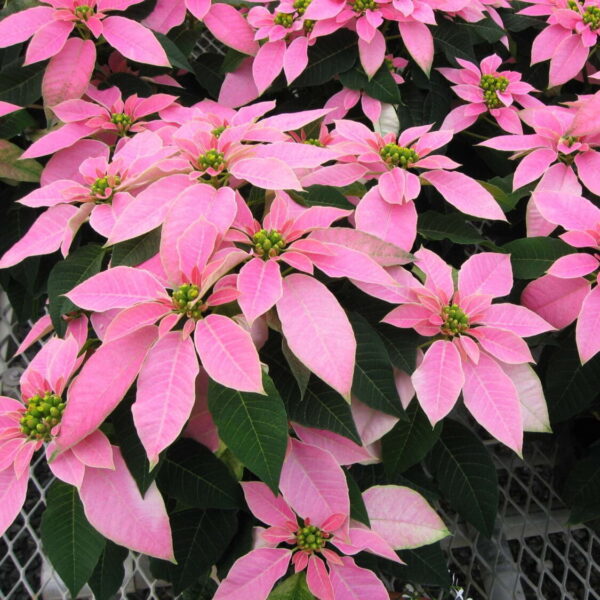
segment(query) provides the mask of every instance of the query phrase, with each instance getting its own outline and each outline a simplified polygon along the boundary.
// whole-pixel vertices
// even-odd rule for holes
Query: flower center
[[[561,138],[562,142],[569,147],[573,146],[573,144],[579,141],[578,137],[576,136],[565,136]]]
[[[197,162],[198,166],[201,170],[205,171],[211,168],[217,171],[223,168],[225,164],[224,154],[220,152],[215,149],[211,149],[206,152],[198,157]]]
[[[313,29],[316,22],[315,20],[308,19],[304,19],[303,26],[305,33],[311,33]]]
[[[121,177],[117,175],[113,176],[107,176],[98,178],[90,188],[91,195],[103,200],[111,199],[115,188],[121,184]],[[110,193],[107,195],[106,191],[110,189]]]
[[[304,145],[305,144],[311,145],[319,147],[324,147],[324,145],[319,139],[315,138],[308,138],[303,141]]]
[[[452,337],[466,332],[470,326],[468,317],[457,304],[442,307],[442,318],[444,321],[441,327],[441,331],[444,335]]]
[[[211,134],[217,138],[219,138],[221,134],[225,131],[226,127],[225,125],[214,128],[211,132]]]
[[[65,405],[60,396],[54,394],[50,392],[46,392],[44,396],[36,395],[29,399],[25,413],[20,421],[21,428],[21,432],[27,436],[30,440],[39,440],[47,442],[52,439],[51,430],[60,423],[63,413]]]
[[[294,17],[293,14],[287,13],[277,12],[275,14],[274,23],[282,26],[286,28],[291,27],[294,21]]]
[[[591,30],[596,30],[600,28],[600,7],[596,6],[590,6],[585,9],[583,17],[584,24],[589,25]]]
[[[504,92],[507,88],[509,84],[509,80],[504,76],[496,76],[487,74],[482,76],[480,82],[480,87],[483,91],[485,104],[490,109],[494,109],[502,107],[503,105],[502,101],[498,98],[497,93],[499,91]]]
[[[87,5],[82,5],[74,8],[74,12],[75,16],[81,20],[86,21],[93,12],[93,8]]]
[[[293,4],[294,9],[295,8],[299,15],[303,15],[308,7],[311,3],[312,0],[295,0]]]
[[[329,533],[324,532],[315,526],[307,525],[306,526],[299,528],[295,535],[296,539],[296,544],[298,549],[309,553],[313,553],[322,549],[326,544],[328,539],[331,537]]]
[[[117,129],[120,135],[124,135],[129,129],[133,122],[132,118],[128,115],[124,113],[113,113],[111,116],[111,122],[117,126]]]
[[[380,151],[381,158],[389,165],[398,166],[407,169],[414,163],[418,161],[419,157],[417,153],[413,149],[400,146],[393,143],[388,143]]]
[[[252,239],[254,243],[253,248],[257,255],[265,258],[265,259],[279,255],[286,245],[285,241],[282,236],[278,231],[261,229],[260,231],[253,235]]]
[[[368,10],[374,10],[377,8],[377,4],[375,0],[351,0],[350,4],[353,10],[358,14],[364,14]]]
[[[184,314],[193,319],[197,320],[201,318],[202,314],[202,308],[199,302],[194,304],[199,295],[199,287],[193,284],[182,284],[173,294],[173,303],[175,311],[179,313]]]

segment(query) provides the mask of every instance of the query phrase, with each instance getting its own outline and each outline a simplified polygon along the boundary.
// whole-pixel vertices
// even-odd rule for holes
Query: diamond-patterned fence
[[[463,592],[444,592],[437,599],[459,598],[481,600],[600,600],[600,537],[587,526],[567,526],[568,510],[555,489],[554,479],[555,445],[542,437],[526,442],[523,461],[492,439],[486,441],[496,463],[501,491],[496,527],[492,539],[487,540],[445,506],[437,506],[453,534],[444,545],[450,571]],[[0,598],[8,600],[67,600],[69,596],[44,556],[39,533],[46,492],[53,479],[41,454],[34,462],[27,500],[19,517],[0,540]],[[12,313],[5,296],[0,294],[0,394],[18,396],[18,379],[28,360],[28,355],[12,357],[26,329],[13,326]],[[144,558],[131,554],[128,559],[124,581],[117,597],[121,600],[163,600],[174,597],[168,587],[150,575]],[[84,588],[79,598],[92,598],[90,591]]]

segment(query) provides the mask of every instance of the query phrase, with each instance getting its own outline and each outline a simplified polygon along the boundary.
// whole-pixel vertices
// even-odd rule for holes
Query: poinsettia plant
[[[18,397],[0,396],[0,534],[7,532],[26,502],[31,463],[40,452],[54,477],[42,523],[43,548],[73,596],[88,582],[98,600],[111,598],[122,583],[125,549],[149,556],[151,573],[189,596],[219,600],[384,600],[397,597],[403,583],[448,587],[452,582],[440,543],[450,534],[441,509],[453,510],[488,537],[493,533],[499,495],[494,465],[483,436],[521,457],[531,437],[594,422],[600,370],[600,77],[598,0],[450,0],[284,0],[255,3],[191,0],[13,0],[0,11],[0,184],[3,188],[0,248],[0,282],[20,323],[29,323],[13,360],[25,360]],[[564,488],[576,521],[599,517],[600,499],[572,492],[588,476],[597,482],[597,429],[579,440],[581,456]]]

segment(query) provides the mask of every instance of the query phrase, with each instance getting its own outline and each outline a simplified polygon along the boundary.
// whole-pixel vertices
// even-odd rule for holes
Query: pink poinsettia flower
[[[21,107],[14,104],[2,101],[0,101],[0,117],[7,115],[18,110],[21,110]]]
[[[516,152],[512,158],[523,158],[515,170],[513,181],[513,189],[517,189],[540,178],[552,164],[558,161],[563,162],[571,170],[576,166],[578,178],[589,190],[596,194],[600,194],[600,154],[597,150],[600,145],[600,132],[593,129],[595,125],[594,121],[583,122],[578,114],[581,109],[552,106],[540,108],[527,109],[521,112],[521,119],[535,130],[534,134],[498,136],[480,143],[479,145],[500,150]]]
[[[460,165],[445,156],[431,153],[436,149],[445,145],[452,139],[453,131],[430,132],[431,125],[409,128],[396,137],[392,132],[383,136],[370,130],[362,124],[346,120],[336,121],[335,135],[349,143],[345,149],[356,156],[356,161],[367,169],[372,177],[378,176],[378,183],[360,200],[355,213],[356,226],[360,230],[374,234],[409,251],[416,236],[416,209],[413,201],[420,195],[421,181],[432,186],[451,204],[463,212],[482,218],[506,220],[502,211],[493,198],[482,186],[468,176],[453,170]],[[413,171],[418,169],[422,172],[418,174]]]
[[[69,334],[65,339],[51,338],[39,351],[21,377],[21,394],[23,402],[0,396],[0,480],[2,484],[2,503],[0,509],[0,532],[4,532],[17,515],[24,501],[27,488],[29,464],[35,452],[45,446],[50,469],[58,478],[77,487],[81,486],[86,468],[113,469],[112,451],[108,439],[100,430],[91,432],[69,450],[54,457],[56,449],[55,439],[64,426],[61,421],[66,406],[65,390],[73,374],[79,367],[83,359],[77,357],[85,338],[86,331],[80,340]]]
[[[176,96],[165,94],[156,94],[147,98],[140,98],[134,94],[123,101],[120,90],[116,87],[100,90],[89,85],[86,94],[93,102],[80,99],[67,100],[53,107],[52,110],[65,125],[47,134],[32,144],[23,154],[23,158],[33,158],[56,152],[73,145],[76,141],[102,133],[112,135],[114,141],[121,137],[142,131],[152,126],[152,122],[144,118],[164,109],[176,100]],[[157,125],[163,124],[157,120]]]
[[[152,12],[141,23],[151,29],[160,33],[166,34],[173,28],[180,25],[184,22],[187,10],[198,20],[203,20],[211,7],[212,0],[157,0]]]
[[[236,218],[227,236],[228,240],[249,248],[248,259],[236,277],[237,301],[249,324],[275,306],[287,342],[291,350],[309,369],[349,400],[354,370],[356,343],[351,326],[343,309],[323,284],[311,277],[315,266],[331,277],[345,277],[362,282],[394,286],[395,282],[378,262],[369,255],[378,241],[349,228],[328,229],[333,222],[349,215],[350,211],[329,207],[304,208],[292,201],[286,193],[278,193],[262,223],[254,219],[245,202],[238,196],[238,208]],[[284,276],[280,272],[283,265],[302,272]],[[397,253],[396,264],[405,264],[408,259],[403,253]]]
[[[588,251],[568,254],[556,260],[543,277],[528,284],[522,295],[523,304],[536,312],[555,327],[560,328],[565,327],[577,319],[576,332],[576,341],[582,364],[588,361],[600,351],[600,287],[598,281],[600,270],[600,209],[588,200],[576,194],[570,194],[560,191],[541,194],[537,201],[537,207],[542,216],[550,222],[567,230],[560,237],[576,249],[584,249]]]
[[[441,129],[448,129],[458,132],[470,127],[481,114],[488,113],[494,118],[502,129],[511,133],[522,134],[522,127],[516,103],[524,107],[532,107],[543,106],[542,102],[529,95],[534,89],[530,84],[521,81],[521,74],[514,71],[498,71],[503,59],[495,54],[482,59],[479,67],[473,63],[459,58],[455,59],[463,69],[439,68],[440,73],[454,84],[452,88],[459,97],[470,103],[455,108],[448,114],[441,125]]]
[[[283,466],[280,483],[281,494],[276,496],[263,482],[243,482],[242,486],[249,508],[258,519],[270,527],[257,529],[260,546],[236,561],[215,594],[215,600],[233,600],[244,596],[257,600],[265,600],[278,579],[285,575],[291,562],[296,573],[306,569],[308,587],[315,596],[327,600],[346,600],[349,588],[371,600],[389,600],[389,593],[373,572],[357,566],[351,556],[361,551],[366,551],[401,563],[394,550],[416,547],[442,539],[448,532],[436,513],[417,492],[401,486],[375,486],[363,492],[363,499],[372,523],[372,529],[350,519],[347,483],[343,472],[331,454],[316,447],[292,440]]]
[[[507,303],[491,304],[494,298],[505,296],[511,291],[513,280],[509,255],[483,252],[472,256],[460,268],[457,287],[453,282],[451,267],[431,251],[422,248],[415,254],[418,266],[426,275],[425,284],[416,281],[408,288],[413,301],[401,304],[384,318],[383,322],[402,328],[413,328],[421,335],[434,338],[411,379],[421,406],[433,425],[449,413],[462,391],[465,405],[478,422],[492,435],[517,452],[521,453],[523,433],[532,414],[545,413],[545,402],[538,378],[528,364],[534,361],[524,338],[551,330],[552,326],[536,314],[524,307]],[[529,394],[527,390],[536,390],[536,394]]]
[[[33,208],[48,207],[37,219],[25,235],[0,258],[0,268],[5,268],[19,263],[27,257],[52,253],[60,248],[65,256],[69,251],[71,242],[81,225],[88,219],[92,228],[105,237],[109,236],[117,219],[136,200],[130,193],[166,175],[160,168],[161,162],[173,154],[177,149],[164,147],[160,137],[152,132],[146,131],[133,138],[120,140],[110,163],[110,148],[104,143],[93,140],[83,140],[53,156],[42,174],[42,186],[21,199],[19,203]],[[167,190],[171,180],[167,178],[162,187]],[[78,164],[81,156],[89,157]],[[64,218],[54,217],[64,212]],[[71,205],[65,210],[64,205]]]
[[[25,57],[25,64],[35,63],[59,54],[75,28],[86,38],[93,37],[97,39],[101,36],[112,46],[127,58],[139,62],[160,66],[170,66],[166,53],[151,31],[134,21],[121,16],[107,16],[107,12],[122,11],[143,0],[42,0],[45,6],[36,6],[5,17],[0,23],[0,47],[6,47],[21,43],[31,38]]]
[[[577,76],[584,67],[590,53],[596,45],[600,29],[600,6],[597,0],[525,0],[534,5],[519,11],[519,14],[542,16],[548,15],[547,26],[535,39],[532,46],[531,63],[535,64],[550,59],[549,83],[550,87],[563,84]]]

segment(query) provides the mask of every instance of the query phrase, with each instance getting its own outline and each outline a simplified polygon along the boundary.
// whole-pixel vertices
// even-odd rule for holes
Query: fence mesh
[[[537,439],[526,443],[523,461],[494,441],[486,440],[497,466],[501,492],[496,527],[492,539],[488,540],[446,507],[437,506],[453,535],[444,545],[449,568],[458,586],[464,588],[464,597],[476,600],[600,600],[600,537],[586,526],[571,527],[567,525],[568,510],[555,488],[553,467],[556,449],[552,443]],[[43,554],[39,531],[46,493],[53,479],[41,454],[34,463],[26,503],[19,517],[0,540],[0,598],[8,600],[62,600],[70,597]],[[11,358],[25,329],[13,327],[11,311],[4,297],[0,296],[0,393],[17,397],[19,376],[27,364],[28,355]],[[144,558],[131,554],[128,559],[125,578],[117,597],[121,600],[162,600],[173,597],[168,587],[151,577]],[[90,591],[83,589],[80,598],[92,598]],[[453,594],[443,593],[438,598],[452,598]]]

